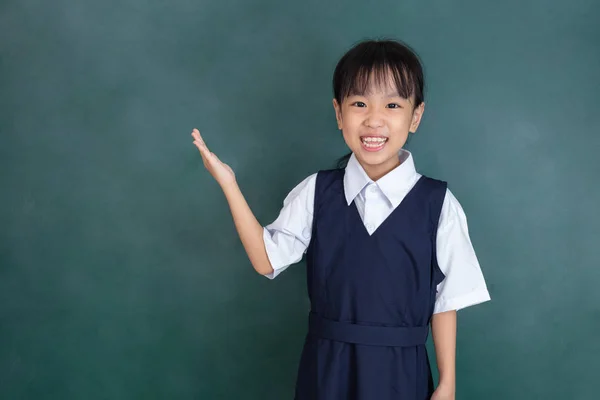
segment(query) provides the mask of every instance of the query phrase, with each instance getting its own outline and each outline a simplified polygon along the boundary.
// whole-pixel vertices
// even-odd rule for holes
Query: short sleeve
[[[458,310],[490,300],[489,292],[469,235],[467,221],[464,211],[455,197],[448,188],[447,190],[439,221],[436,246],[438,266],[445,277],[439,285],[434,309],[434,313],[438,313],[453,310]]]
[[[263,237],[268,258],[274,270],[271,274],[264,275],[269,279],[273,279],[291,265],[300,261],[307,249],[311,239],[316,179],[316,173],[306,178],[290,191],[284,200],[282,208],[276,220],[263,228]]]

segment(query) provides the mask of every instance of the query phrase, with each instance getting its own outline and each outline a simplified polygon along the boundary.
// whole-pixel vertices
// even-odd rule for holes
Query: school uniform
[[[306,178],[288,194],[278,218],[264,228],[264,243],[274,272],[266,277],[273,279],[306,253],[307,285],[311,308],[308,318],[308,331],[301,357],[296,386],[295,400],[331,400],[335,399],[372,400],[428,400],[433,392],[432,374],[425,346],[432,314],[460,309],[491,300],[469,236],[466,218],[460,204],[444,182],[417,173],[411,152],[402,149],[399,154],[401,164],[376,182],[371,181],[353,154],[345,169],[320,171]]]

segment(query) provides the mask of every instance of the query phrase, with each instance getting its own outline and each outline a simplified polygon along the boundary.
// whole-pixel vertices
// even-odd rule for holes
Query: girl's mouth
[[[385,145],[389,138],[382,136],[361,136],[360,138],[362,145],[363,149],[370,152],[377,151],[381,150]]]

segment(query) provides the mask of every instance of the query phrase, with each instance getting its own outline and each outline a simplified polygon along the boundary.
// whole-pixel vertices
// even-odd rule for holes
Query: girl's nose
[[[373,112],[372,113],[368,115],[365,121],[365,125],[368,127],[373,128],[378,128],[382,126],[383,126],[383,119],[379,113]]]

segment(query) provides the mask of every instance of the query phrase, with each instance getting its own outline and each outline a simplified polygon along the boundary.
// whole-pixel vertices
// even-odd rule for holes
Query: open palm
[[[199,150],[203,160],[204,165],[209,172],[221,186],[235,181],[235,175],[232,169],[226,164],[221,161],[214,153],[210,152],[197,129],[193,129],[192,136],[194,139],[193,143]]]

